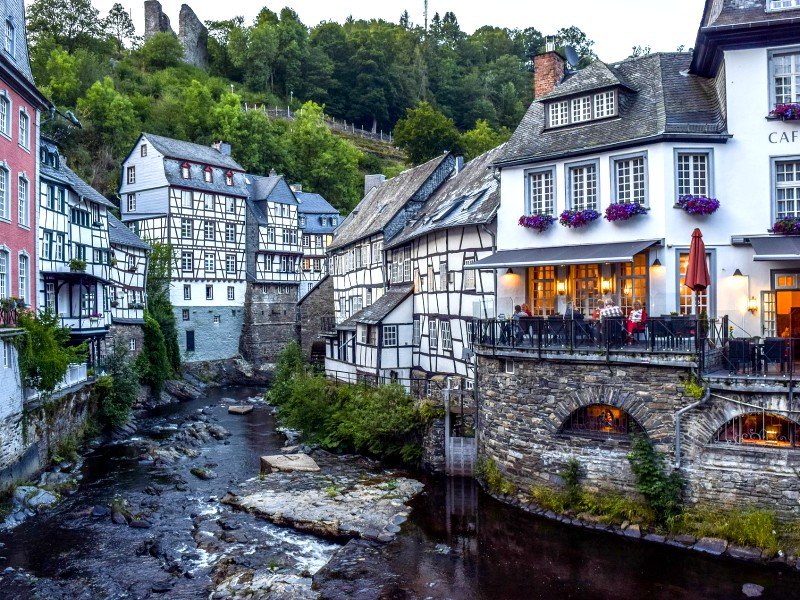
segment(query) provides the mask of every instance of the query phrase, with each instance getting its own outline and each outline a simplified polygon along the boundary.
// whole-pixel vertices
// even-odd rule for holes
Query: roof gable
[[[225,154],[214,148],[186,141],[169,138],[149,133],[142,133],[143,137],[148,140],[153,147],[166,157],[181,160],[186,160],[196,163],[230,169],[243,172],[245,170],[230,156]]]

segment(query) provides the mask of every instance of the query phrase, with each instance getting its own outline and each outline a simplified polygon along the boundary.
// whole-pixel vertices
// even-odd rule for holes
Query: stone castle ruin
[[[200,68],[206,68],[208,64],[208,31],[189,5],[183,4],[180,9],[179,20],[179,27],[177,36],[184,49],[184,61]],[[148,39],[156,33],[162,32],[175,33],[171,26],[169,17],[163,11],[161,4],[158,0],[145,0],[144,4],[145,14],[145,23],[144,40]]]

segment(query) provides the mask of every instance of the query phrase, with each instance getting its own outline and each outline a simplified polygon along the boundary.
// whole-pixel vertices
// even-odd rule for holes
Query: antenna
[[[563,49],[566,59],[568,63],[571,67],[577,67],[580,61],[580,59],[575,49],[571,46],[564,46]]]

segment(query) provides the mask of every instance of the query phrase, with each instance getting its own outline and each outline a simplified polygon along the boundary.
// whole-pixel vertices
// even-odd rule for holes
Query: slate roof
[[[499,181],[495,177],[492,164],[504,151],[504,143],[466,163],[459,173],[450,177],[429,199],[414,221],[407,226],[387,247],[396,247],[405,243],[412,239],[434,231],[450,228],[489,223],[495,217],[500,201]]]
[[[112,245],[121,245],[148,250],[152,248],[111,213],[109,211],[108,216],[108,226],[109,240]]]
[[[767,0],[707,0],[703,15],[702,28],[716,28],[734,26],[745,26],[749,24],[757,24],[795,19],[800,17],[800,7],[767,11],[766,6]]]
[[[249,183],[248,187],[250,196],[253,200],[258,201],[268,200],[275,203],[299,205],[295,194],[282,175],[266,176],[248,175]]]
[[[302,214],[326,214],[339,215],[339,211],[335,208],[319,194],[306,192],[295,192],[295,195],[300,202],[299,211]]]
[[[450,153],[445,153],[419,166],[409,169],[371,189],[337,229],[329,250],[335,250],[381,231],[435,172],[442,162],[448,157]]]
[[[48,152],[59,154],[58,168],[46,165],[43,160],[40,165],[40,174],[42,178],[57,182],[70,188],[79,196],[104,206],[112,208],[116,206],[104,196],[84,181],[67,166],[65,157],[59,153],[57,146],[52,141],[45,138],[41,138],[41,146]]]
[[[548,100],[582,93],[593,90],[606,89],[617,86],[621,86],[631,89],[630,84],[623,79],[620,72],[611,68],[604,62],[596,60],[585,68],[569,74],[552,92],[541,97],[537,100]]]
[[[379,324],[385,318],[407,298],[413,293],[413,285],[407,285],[393,287],[369,306],[362,309],[338,325],[336,329],[353,330],[356,324],[365,324],[372,325]]]
[[[194,143],[165,137],[149,133],[143,133],[153,147],[166,157],[183,160],[228,169],[240,171],[245,171],[233,158],[209,146]]]
[[[9,54],[4,47],[0,48],[0,55],[3,61],[13,66],[30,84],[34,84],[29,58],[24,4],[23,0],[0,0],[0,17],[4,36],[6,21],[10,19],[15,29],[16,47],[13,55]]]
[[[197,164],[190,164],[190,179],[184,179],[182,173],[182,166],[186,159],[178,159],[166,158],[163,162],[166,177],[170,185],[224,195],[243,197],[248,196],[248,190],[245,174],[237,171],[233,171],[233,185],[228,187],[225,177],[230,168],[212,166],[212,182],[207,182],[204,178],[204,166]]]
[[[709,79],[687,73],[693,55],[689,53],[656,53],[604,66],[634,91],[619,91],[619,116],[560,128],[545,130],[545,102],[534,100],[506,146],[503,154],[494,164],[501,166],[558,159],[665,139],[708,139],[724,141],[728,138],[725,121],[713,84]],[[585,78],[586,91],[596,88],[598,76],[604,69],[587,70],[588,68],[571,76],[564,85],[568,85],[572,94],[580,90]]]

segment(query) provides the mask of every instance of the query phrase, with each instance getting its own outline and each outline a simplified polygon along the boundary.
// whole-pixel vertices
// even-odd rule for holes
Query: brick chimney
[[[557,51],[548,51],[534,57],[534,98],[538,99],[552,92],[557,84],[563,79],[565,73],[566,61]]]

